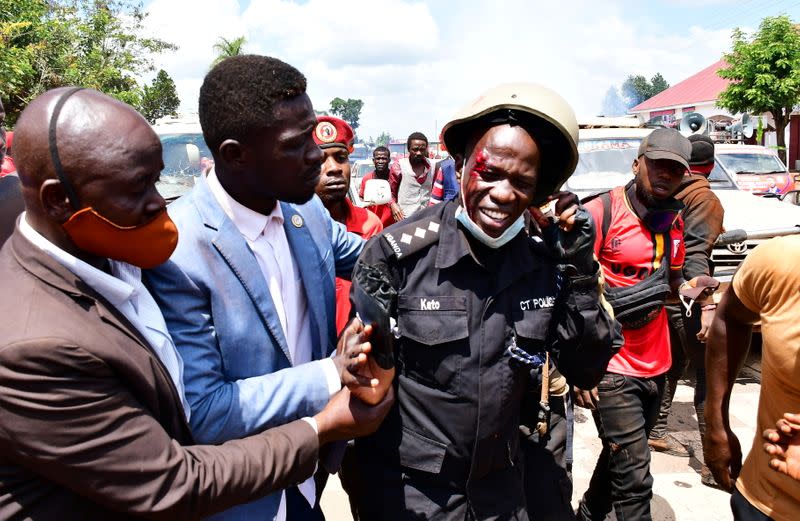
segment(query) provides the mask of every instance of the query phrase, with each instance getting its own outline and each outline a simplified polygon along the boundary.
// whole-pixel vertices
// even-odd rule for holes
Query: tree
[[[216,65],[227,58],[243,54],[243,47],[246,42],[246,38],[244,36],[240,36],[231,40],[221,37],[219,38],[217,43],[212,47],[218,54],[212,63],[212,67]]]
[[[334,115],[338,116],[345,120],[355,131],[358,128],[359,124],[360,113],[363,107],[363,101],[359,99],[347,99],[346,101],[341,98],[337,97],[331,100],[329,112]]]
[[[649,82],[645,76],[641,75],[629,75],[620,88],[623,98],[628,109],[641,103],[646,100],[667,89],[669,85],[660,73],[656,73]]]
[[[3,2],[0,8],[0,79],[0,96],[4,99],[10,124],[14,122],[23,108],[35,97],[47,90],[58,87],[72,85],[94,88],[141,109],[143,90],[136,78],[144,73],[154,70],[152,58],[159,53],[176,50],[176,46],[160,39],[145,36],[143,23],[146,15],[140,4],[132,0],[15,0],[11,2]]]
[[[150,86],[144,85],[140,112],[152,124],[158,119],[168,115],[177,116],[177,109],[180,105],[180,101],[176,91],[175,83],[165,70],[161,69]]]
[[[800,102],[800,30],[793,23],[789,17],[785,16],[767,17],[762,20],[756,33],[749,37],[737,28],[732,35],[732,51],[723,57],[729,66],[718,71],[720,77],[731,80],[730,84],[720,95],[717,104],[733,113],[746,113],[760,114],[770,112],[774,120],[779,155],[785,162],[785,131],[793,106]]]
[[[392,136],[387,132],[382,132],[375,141],[375,145],[378,146],[387,146],[392,140]]]
[[[654,96],[670,87],[669,83],[666,81],[660,73],[656,73],[651,79],[651,88],[650,97]]]

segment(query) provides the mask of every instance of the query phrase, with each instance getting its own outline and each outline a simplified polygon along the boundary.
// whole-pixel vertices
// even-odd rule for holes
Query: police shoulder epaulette
[[[440,227],[439,219],[431,218],[411,222],[391,227],[390,230],[382,233],[382,237],[392,250],[396,258],[400,259],[419,251],[423,249],[437,241]]]

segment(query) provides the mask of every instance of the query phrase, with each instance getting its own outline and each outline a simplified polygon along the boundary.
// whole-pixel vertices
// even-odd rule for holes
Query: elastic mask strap
[[[695,301],[694,300],[679,294],[679,299],[686,311],[685,316],[689,319],[692,315],[692,307]]]
[[[65,191],[74,210],[80,210],[80,205],[76,194],[73,187],[64,174],[63,167],[57,150],[56,133],[58,118],[63,107],[68,98],[79,91],[85,89],[82,87],[75,87],[67,91],[61,96],[57,102],[50,119],[48,138],[49,140],[49,149],[55,172]]]

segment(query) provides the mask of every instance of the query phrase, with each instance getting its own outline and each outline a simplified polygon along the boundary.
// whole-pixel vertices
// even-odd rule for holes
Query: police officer
[[[570,106],[556,93],[537,85],[522,83],[496,86],[465,107],[442,131],[448,151],[464,151],[467,159],[461,182],[461,198],[425,209],[384,231],[368,243],[355,268],[353,298],[363,273],[380,272],[389,282],[379,293],[393,296],[389,308],[394,321],[397,403],[375,435],[357,440],[347,473],[361,477],[360,485],[350,489],[352,506],[359,519],[527,519],[519,443],[520,409],[524,393],[537,383],[539,369],[548,351],[558,367],[572,381],[598,381],[611,353],[614,322],[598,303],[597,266],[592,257],[593,230],[591,220],[571,194],[552,195],[573,171],[577,161],[577,124]],[[557,199],[554,219],[535,207]]]

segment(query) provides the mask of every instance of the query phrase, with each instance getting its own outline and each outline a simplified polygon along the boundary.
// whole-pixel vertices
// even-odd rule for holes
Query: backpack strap
[[[598,198],[601,200],[603,207],[603,216],[600,228],[603,246],[605,243],[607,234],[610,226],[612,215],[612,210],[611,191],[605,191],[592,194],[582,199],[580,203],[584,205],[590,201]]]
[[[599,197],[603,205],[603,215],[601,227],[602,239],[602,244],[605,244],[607,234],[610,227],[611,220],[612,216],[612,206],[611,195],[608,191],[600,194]]]

